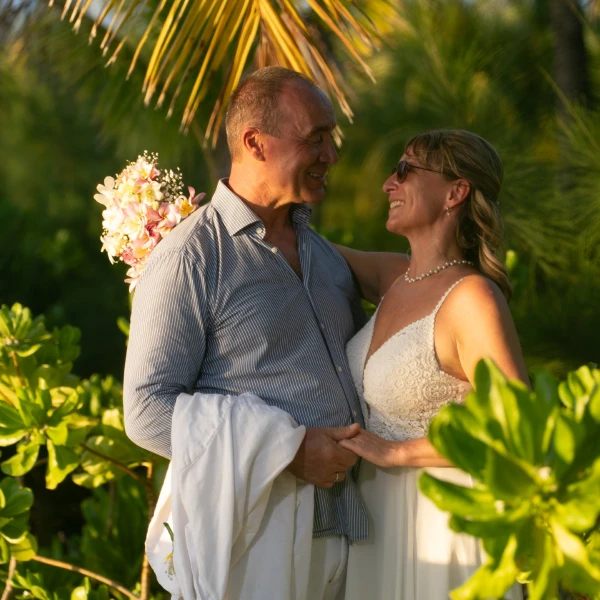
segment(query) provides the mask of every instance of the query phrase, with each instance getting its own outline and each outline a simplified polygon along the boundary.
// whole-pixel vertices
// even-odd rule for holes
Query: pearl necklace
[[[447,268],[452,266],[464,264],[472,266],[475,266],[472,261],[464,260],[452,260],[429,271],[417,277],[413,278],[408,276],[410,269],[410,265],[404,275],[404,280],[408,283],[414,283],[439,272]]]

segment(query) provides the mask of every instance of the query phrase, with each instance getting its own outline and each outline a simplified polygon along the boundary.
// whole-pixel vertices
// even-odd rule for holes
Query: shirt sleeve
[[[126,433],[134,443],[152,452],[171,459],[171,422],[176,399],[181,392],[191,392],[198,379],[206,349],[206,327],[207,321],[205,281],[200,269],[184,254],[179,251],[154,257],[155,261],[150,261],[136,288],[132,308],[130,334],[126,358],[124,382],[124,416]]]

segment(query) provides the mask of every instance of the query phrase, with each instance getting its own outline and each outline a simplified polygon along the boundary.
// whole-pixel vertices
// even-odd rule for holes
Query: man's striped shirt
[[[175,400],[181,391],[236,395],[250,391],[269,404],[285,410],[299,423],[309,427],[345,426],[357,421],[363,426],[360,406],[345,354],[345,345],[366,319],[348,266],[339,253],[309,227],[310,210],[306,205],[292,204],[289,215],[295,228],[303,278],[299,278],[280,251],[264,240],[265,228],[258,216],[221,181],[210,203],[187,218],[156,248],[135,291],[124,381],[124,407],[127,433],[135,443],[162,456],[170,457],[171,421]],[[368,518],[355,483],[356,467],[346,479],[330,489],[315,488],[314,537],[346,534],[351,541],[367,538]]]

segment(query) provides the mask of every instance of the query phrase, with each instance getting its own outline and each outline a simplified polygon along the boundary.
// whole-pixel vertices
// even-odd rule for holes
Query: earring
[[[446,214],[449,215],[450,215],[452,209],[450,208],[452,207],[446,207]]]

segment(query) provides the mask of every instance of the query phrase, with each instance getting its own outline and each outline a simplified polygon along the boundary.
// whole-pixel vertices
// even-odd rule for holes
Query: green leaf
[[[510,455],[504,455],[492,448],[487,448],[487,462],[488,468],[484,480],[492,494],[498,499],[512,501],[527,500],[537,492],[537,482],[533,470],[527,464]]]
[[[515,508],[506,508],[504,501],[496,500],[495,505],[497,511],[497,517],[493,518],[488,515],[464,518],[454,514],[450,518],[449,526],[453,531],[462,532],[475,537],[484,538],[497,538],[506,536],[508,531],[515,531],[521,529],[524,523],[532,519],[534,514],[530,501],[524,501],[517,504]]]
[[[52,426],[58,426],[65,417],[76,409],[79,402],[79,395],[74,388],[71,392],[58,408],[53,412],[48,422]]]
[[[10,559],[10,548],[8,542],[0,535],[0,564],[6,564]]]
[[[18,410],[7,403],[0,401],[0,432],[2,428],[15,429],[24,429],[24,423]]]
[[[484,598],[502,598],[504,594],[515,582],[520,570],[515,562],[515,555],[518,545],[516,535],[511,535],[498,564],[489,563],[479,568],[473,576],[464,584],[450,593],[451,600],[470,600]]]
[[[595,422],[600,424],[600,384],[596,383],[596,385],[594,389],[590,395],[590,399],[588,405],[589,414]]]
[[[1,464],[2,471],[6,474],[14,477],[21,476],[30,471],[36,463],[38,457],[40,445],[38,444],[29,442],[19,446],[15,455]]]
[[[68,432],[67,423],[63,421],[56,426],[52,427],[48,427],[45,432],[47,437],[55,444],[58,446],[62,446],[66,445],[68,437]]]
[[[0,531],[0,535],[4,537],[9,543],[14,544],[23,540],[28,531],[28,515],[24,515],[10,520],[10,522],[3,526]]]
[[[84,443],[90,431],[96,424],[98,420],[86,417],[76,413],[71,413],[64,418],[68,429],[66,445],[70,447],[74,447]]]
[[[30,432],[26,429],[16,429],[0,428],[0,447],[10,446],[18,442]]]
[[[481,479],[486,468],[485,459],[486,444],[477,438],[478,433],[485,438],[485,434],[482,428],[465,406],[452,404],[445,407],[435,416],[430,425],[428,437],[437,451],[449,460],[452,464],[479,479]]]
[[[556,562],[556,555],[552,536],[545,527],[536,527],[532,522],[531,527],[525,528],[520,532],[519,545],[532,555],[532,565],[528,588],[530,596],[528,600],[548,600],[558,598],[558,570]]]
[[[30,346],[30,345],[23,344],[23,345],[19,347],[14,350],[16,354],[20,357],[28,357],[36,353],[40,348],[42,344],[35,344]]]
[[[16,393],[18,400],[16,407],[24,424],[28,427],[41,427],[44,425],[46,417],[46,413],[43,408],[36,401],[36,395],[25,388],[17,388]]]
[[[559,477],[565,473],[575,460],[578,446],[586,439],[586,428],[583,423],[575,421],[573,417],[565,413],[561,413],[557,418],[554,437],[554,448],[555,454],[553,462],[553,467]]]
[[[28,511],[33,503],[33,494],[29,488],[19,488],[18,484],[15,479],[8,478],[4,478],[0,484],[3,488],[4,493],[6,497],[6,503],[4,507],[0,512],[0,516],[4,518],[17,516]],[[7,489],[10,485],[10,491],[7,492]]]
[[[71,600],[87,600],[88,596],[88,593],[85,587],[81,586],[80,587],[74,588],[71,594]]]
[[[556,505],[555,509],[557,518],[561,524],[570,530],[577,533],[585,533],[594,527],[600,513],[600,479],[600,459],[597,459],[594,466],[585,477],[568,486],[565,494],[566,500]]]
[[[63,446],[56,446],[49,438],[47,442],[48,454],[48,466],[46,474],[46,487],[49,489],[55,489],[66,477],[70,473],[76,468],[80,462],[80,458],[74,451],[67,447]]]
[[[434,502],[439,509],[463,517],[469,517],[476,516],[479,520],[483,520],[487,517],[495,518],[499,515],[493,494],[474,488],[468,488],[435,478],[424,471],[419,479],[419,487],[422,493]]]
[[[37,541],[29,532],[23,540],[15,545],[11,545],[10,550],[13,557],[18,561],[27,561],[32,559],[37,553]]]
[[[564,563],[560,571],[561,580],[566,588],[585,594],[592,595],[597,593],[600,580],[600,570],[590,563],[587,550],[581,539],[564,528],[557,520],[553,519],[550,524],[556,543],[564,558]]]

